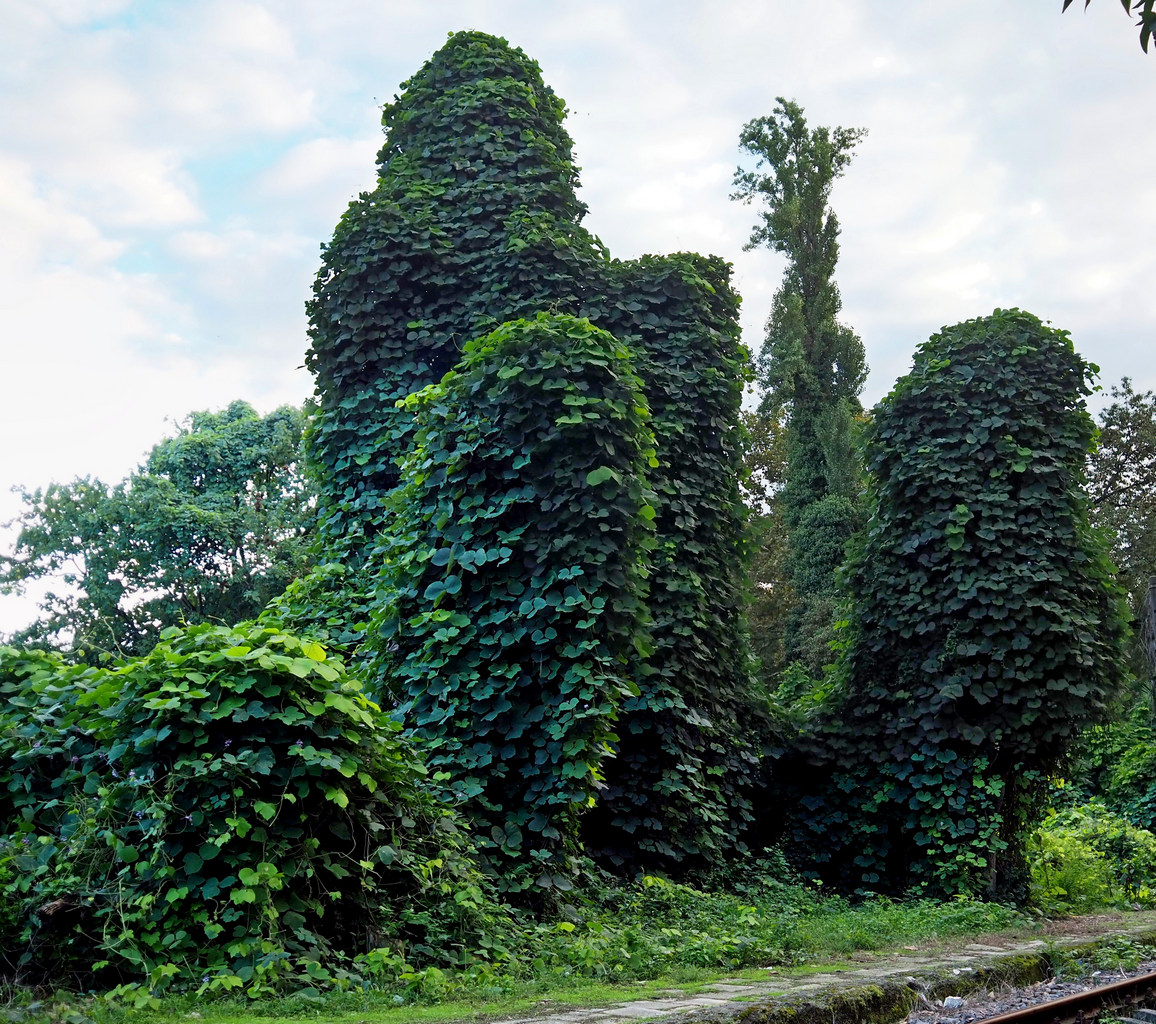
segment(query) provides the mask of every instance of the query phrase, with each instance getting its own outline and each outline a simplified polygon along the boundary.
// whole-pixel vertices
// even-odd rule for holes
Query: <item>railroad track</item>
[[[1099,986],[1085,992],[986,1018],[974,1024],[1091,1024],[1098,1016],[1120,1010],[1127,1010],[1146,1001],[1156,1007],[1156,973],[1150,973]],[[1125,1021],[1134,1021],[1138,1024],[1156,1024],[1156,1010],[1142,1009],[1119,1017]]]

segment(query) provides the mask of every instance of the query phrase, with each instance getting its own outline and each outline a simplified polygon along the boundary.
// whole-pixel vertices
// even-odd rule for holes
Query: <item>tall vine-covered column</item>
[[[646,401],[626,347],[585,320],[542,314],[532,320],[511,322],[466,347],[464,359],[443,381],[405,399],[401,406],[415,419],[414,448],[402,464],[407,483],[396,495],[396,522],[376,550],[381,569],[378,617],[371,637],[376,675],[388,679],[402,718],[478,823],[478,840],[507,889],[567,885],[568,856],[576,853],[576,816],[595,801],[614,737],[612,724],[622,702],[637,692],[630,656],[645,637],[644,557],[651,544],[653,509],[646,501],[645,474],[655,462]]]
[[[1083,470],[1095,427],[1084,406],[1094,369],[1076,354],[1069,336],[1014,308],[946,328],[917,350],[913,369],[875,409],[867,453],[873,488],[873,513],[852,571],[854,630],[841,670],[841,685],[815,738],[828,779],[812,770],[801,816],[803,837],[824,837],[820,848],[848,884],[901,892],[918,883],[940,893],[973,892],[1010,899],[1026,896],[1024,843],[1046,786],[1082,729],[1103,720],[1125,675],[1123,657],[1128,615],[1101,535],[1089,527]]]
[[[299,630],[313,630],[360,658],[369,622],[381,613],[373,551],[381,544],[396,555],[392,530],[404,520],[395,491],[406,476],[426,407],[404,399],[443,379],[479,339],[506,325],[543,315],[581,315],[628,347],[647,400],[656,411],[654,486],[655,533],[650,610],[655,626],[629,636],[635,662],[626,674],[641,688],[622,704],[609,748],[622,774],[592,795],[604,828],[592,845],[608,863],[624,866],[623,847],[635,849],[630,862],[657,867],[702,862],[740,845],[760,758],[752,724],[752,677],[742,621],[743,526],[739,494],[738,416],[746,356],[738,340],[737,303],[724,262],[691,254],[615,262],[585,229],[562,101],[543,83],[537,64],[501,39],[470,31],[454,34],[385,109],[378,187],[352,203],[327,248],[309,308],[312,344],[307,360],[317,379],[318,412],[309,447],[321,486],[319,568],[282,600],[276,614]],[[367,683],[374,694],[405,689],[391,674],[408,672],[402,662],[374,660]],[[566,535],[571,523],[553,507],[525,508],[534,528]],[[472,480],[481,501],[489,484],[477,473]],[[651,668],[639,652],[652,648]]]

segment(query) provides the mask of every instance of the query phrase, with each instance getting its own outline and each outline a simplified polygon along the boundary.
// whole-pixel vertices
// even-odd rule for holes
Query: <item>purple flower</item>
[[[226,739],[223,745],[225,749],[229,748],[232,744],[232,740],[230,739]]]
[[[296,741],[296,747],[301,748],[304,746],[304,741],[300,739]]]

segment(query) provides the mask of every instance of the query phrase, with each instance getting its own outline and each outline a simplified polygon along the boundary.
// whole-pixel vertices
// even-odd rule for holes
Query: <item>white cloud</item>
[[[253,187],[261,202],[294,205],[303,224],[308,224],[315,232],[314,243],[320,241],[336,222],[349,202],[362,192],[374,188],[377,179],[376,156],[382,142],[380,134],[349,139],[328,137],[310,139],[291,149],[256,181]]]
[[[873,369],[866,400],[885,394],[917,345],[941,325],[1015,303],[1072,331],[1078,348],[1114,380],[1128,372],[1140,387],[1156,387],[1156,249],[1150,244],[1156,224],[1156,140],[1143,121],[1156,89],[1156,58],[1140,53],[1134,28],[1108,0],[1061,16],[1051,3],[957,0],[915,5],[859,0],[807,5],[788,0],[553,0],[443,0],[438,4],[227,0],[152,5],[126,0],[13,0],[0,43],[0,353],[11,388],[0,429],[19,442],[0,448],[0,521],[7,486],[87,473],[122,476],[162,434],[164,418],[246,397],[265,408],[306,395],[304,305],[322,244],[351,197],[374,184],[380,106],[453,29],[474,28],[505,36],[541,63],[547,81],[568,101],[591,228],[622,258],[681,249],[715,252],[734,262],[748,344],[756,348],[783,263],[775,253],[742,251],[755,211],[727,199],[740,125],[784,96],[799,100],[812,124],[864,125],[871,131],[832,197],[843,229],[838,279],[848,323],[862,334]]]

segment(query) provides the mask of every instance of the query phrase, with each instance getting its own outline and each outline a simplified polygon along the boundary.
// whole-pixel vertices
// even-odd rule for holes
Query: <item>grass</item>
[[[0,1013],[14,1023],[111,1024],[301,1024],[321,1020],[335,1024],[426,1024],[520,1016],[655,997],[675,990],[695,995],[725,978],[770,982],[777,977],[831,970],[846,964],[848,955],[898,949],[915,943],[986,934],[1027,921],[1013,909],[964,899],[947,902],[870,900],[853,906],[843,899],[824,897],[807,886],[769,883],[739,893],[707,892],[655,879],[589,896],[565,924],[524,922],[522,934],[506,936],[511,953],[505,963],[458,969],[417,968],[404,977],[374,979],[367,988],[341,992],[305,993],[253,1000],[164,995],[156,1006],[131,1009],[97,998],[61,997],[32,1008],[27,993],[18,994]]]
[[[529,981],[520,987],[523,991],[492,998],[481,995],[433,1004],[397,1002],[397,997],[381,992],[336,993],[313,999],[290,996],[253,1002],[223,999],[207,1003],[191,995],[164,997],[159,1008],[128,1009],[91,999],[61,996],[32,1011],[12,1002],[7,1009],[10,1021],[37,1024],[49,1021],[62,1024],[176,1024],[309,1024],[322,1020],[330,1024],[439,1024],[466,1021],[482,1021],[505,1017],[539,1015],[573,1008],[606,1006],[626,1001],[643,1000],[668,995],[674,990],[690,995],[709,990],[711,983],[722,979],[715,972],[683,972],[655,981],[627,985],[586,981],[545,989]],[[0,1006],[0,1021],[4,1020],[4,1008]]]

